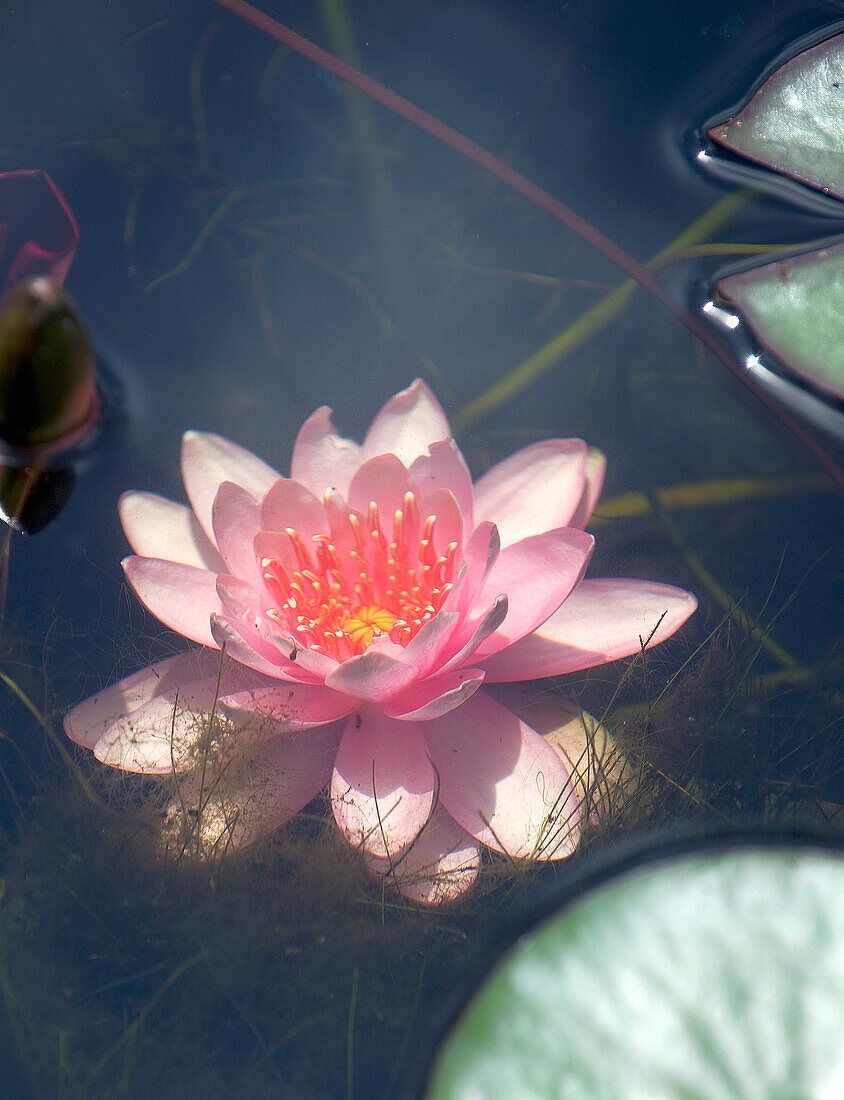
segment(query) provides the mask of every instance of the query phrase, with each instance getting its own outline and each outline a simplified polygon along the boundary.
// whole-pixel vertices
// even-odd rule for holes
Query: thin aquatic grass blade
[[[839,851],[788,846],[700,851],[630,869],[586,893],[520,941],[464,1011],[440,1051],[427,1093],[428,1100],[569,1097],[593,1100],[622,1096],[631,1100],[674,1100],[678,1097],[734,1098],[818,1097],[840,1095],[844,1081],[844,1051],[840,1045],[844,1013],[844,859]]]
[[[736,306],[761,344],[773,353],[781,363],[815,388],[840,400],[844,400],[844,244],[837,244],[771,263],[722,279],[717,288],[720,294]]]
[[[844,127],[841,122],[844,105],[844,32],[807,49],[788,61],[769,77],[738,115],[710,129],[708,136],[731,151],[837,198],[844,198]]]

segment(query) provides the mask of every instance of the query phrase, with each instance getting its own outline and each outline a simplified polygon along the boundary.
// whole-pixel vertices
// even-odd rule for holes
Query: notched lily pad
[[[819,1100],[844,1093],[844,858],[837,851],[795,847],[761,847],[703,852],[645,865],[619,876],[586,894],[520,941],[466,1009],[439,1053],[427,1095],[429,1100],[577,1098],[589,1100],[623,1097],[627,1100],[733,1100],[737,1098]]]
[[[765,82],[739,114],[709,130],[708,137],[734,152],[840,199],[844,199],[844,32],[806,50],[784,64]]]
[[[818,390],[844,401],[844,243],[757,267],[723,279],[717,285],[718,292],[737,307],[760,343],[774,354],[781,363]]]

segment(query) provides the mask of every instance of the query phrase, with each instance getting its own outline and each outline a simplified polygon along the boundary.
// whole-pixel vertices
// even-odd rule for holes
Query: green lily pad
[[[844,857],[823,849],[757,847],[698,853],[638,867],[588,892],[519,942],[465,1010],[440,1051],[429,1086],[428,1100],[547,1100],[552,1097],[579,1100],[821,1100],[844,1095]]]
[[[765,82],[739,114],[709,130],[708,136],[732,151],[838,198],[844,198],[844,34],[838,34],[799,54],[781,67]]]
[[[844,400],[844,243],[772,262],[723,279],[718,283],[718,292],[737,307],[760,343],[774,353],[780,362],[816,388]]]

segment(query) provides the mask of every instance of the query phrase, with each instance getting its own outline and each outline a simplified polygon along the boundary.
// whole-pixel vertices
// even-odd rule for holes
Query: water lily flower
[[[419,380],[384,404],[361,445],[338,436],[325,406],[306,420],[294,444],[290,477],[282,476],[250,452],[216,435],[189,431],[183,439],[182,472],[190,508],[143,491],[124,494],[119,505],[122,525],[135,554],[123,562],[127,580],[142,603],[164,624],[202,647],[154,664],[78,705],[65,719],[66,733],[107,765],[150,774],[176,774],[180,786],[169,813],[177,821],[198,799],[206,841],[239,848],[274,830],[328,787],[334,818],[345,839],[407,896],[431,905],[456,896],[475,881],[482,846],[518,859],[561,859],[573,852],[578,840],[580,799],[570,760],[481,686],[574,672],[628,655],[671,636],[697,606],[694,596],[676,587],[637,580],[583,579],[594,541],[583,529],[601,492],[605,458],[580,440],[558,439],[532,444],[492,468],[474,484],[437,399]],[[211,711],[220,716],[225,733],[209,766],[207,749]]]

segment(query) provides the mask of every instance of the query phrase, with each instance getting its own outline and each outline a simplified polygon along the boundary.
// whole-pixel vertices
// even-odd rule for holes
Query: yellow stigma
[[[351,611],[342,624],[342,628],[356,647],[358,652],[362,652],[372,641],[376,637],[389,633],[398,622],[397,617],[384,607],[375,604],[360,606]]]

